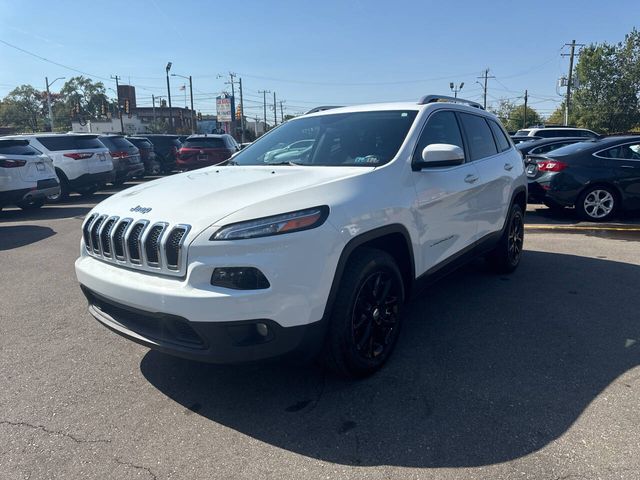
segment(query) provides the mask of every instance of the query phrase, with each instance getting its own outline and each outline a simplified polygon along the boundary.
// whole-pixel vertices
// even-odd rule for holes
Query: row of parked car
[[[8,205],[16,205],[24,209],[40,208],[45,202],[54,203],[62,202],[72,191],[85,196],[91,195],[108,183],[118,186],[131,179],[170,173],[176,170],[190,170],[223,162],[241,148],[230,135],[194,135],[183,138],[175,135],[154,134],[134,136],[68,133],[64,134],[44,133],[0,137],[0,209]]]
[[[588,221],[605,221],[611,219],[619,210],[640,210],[640,135],[601,136],[589,130],[575,128],[550,127],[519,130],[512,138],[524,160],[528,179],[528,202],[541,203],[555,211],[574,206],[579,216]]]

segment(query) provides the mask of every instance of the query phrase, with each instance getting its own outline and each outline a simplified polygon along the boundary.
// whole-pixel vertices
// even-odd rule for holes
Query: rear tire
[[[76,189],[76,192],[80,194],[83,197],[89,197],[93,195],[98,189],[98,185],[92,185],[88,186],[82,187]]]
[[[351,378],[364,377],[370,375],[382,367],[391,354],[399,336],[401,321],[401,312],[405,294],[401,273],[393,258],[383,250],[363,249],[355,252],[349,260],[340,281],[338,293],[330,314],[329,325],[323,353],[323,360],[326,366],[340,376]]]
[[[575,205],[578,215],[583,219],[589,221],[603,222],[609,220],[615,215],[618,205],[618,197],[617,192],[608,186],[593,186],[588,188],[579,195]]]
[[[511,273],[518,267],[522,254],[524,239],[524,217],[521,207],[517,204],[513,204],[510,210],[505,230],[497,245],[486,257],[487,263],[498,273]]]
[[[22,201],[18,203],[17,204],[18,207],[25,211],[34,210],[41,208],[44,204],[45,202],[45,198],[39,198],[37,199],[33,199],[29,201]]]
[[[112,185],[118,187],[123,186],[126,181],[126,179],[120,179],[112,182]]]

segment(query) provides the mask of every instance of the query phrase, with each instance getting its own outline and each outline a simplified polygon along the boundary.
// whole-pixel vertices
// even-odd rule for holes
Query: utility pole
[[[283,106],[284,101],[281,100],[279,103],[280,104],[281,122],[282,123],[284,123]]]
[[[483,75],[479,77],[476,78],[480,79],[484,79],[484,83],[480,85],[483,86],[483,107],[486,111],[487,103],[487,83],[488,79],[493,78],[495,78],[495,76],[488,76],[489,70],[490,69],[486,68]]]
[[[194,131],[195,123],[193,103],[193,95],[192,78],[191,74],[189,77],[173,73],[171,76],[183,78],[189,80],[190,92],[190,98],[191,110],[190,114],[191,124],[191,132],[192,136],[195,132]],[[185,89],[185,109],[186,107],[186,87]]]
[[[239,88],[240,98],[241,128],[241,143],[245,143],[245,129],[244,114],[243,97],[242,80],[243,79],[239,78]]]
[[[153,117],[153,121],[155,125],[156,119],[155,100],[155,96],[153,93],[152,95],[152,99]]]
[[[266,94],[272,92],[264,90],[262,91],[258,91],[258,93],[263,93],[263,104],[264,124],[264,133],[266,133],[267,127],[267,123],[266,104]]]
[[[172,66],[172,62],[168,62],[166,68],[167,93],[168,93],[169,115],[169,133],[174,133],[173,128],[173,124],[172,109],[170,89],[169,72]]]
[[[53,120],[51,100],[50,93],[50,86],[58,80],[64,79],[66,77],[59,77],[55,79],[50,83],[49,84],[48,77],[45,77],[47,97],[48,110],[50,129],[51,132],[53,132]]]
[[[568,78],[566,89],[565,114],[564,124],[566,127],[569,123],[570,106],[571,94],[571,90],[573,78],[573,69],[575,50],[575,46],[584,46],[584,44],[576,44],[576,40],[572,40],[571,44],[565,44],[565,46],[570,46],[571,48],[569,54],[560,54],[563,56],[569,56],[570,60]]]
[[[235,107],[236,109],[235,100],[235,81],[234,79],[236,75],[235,73],[229,72],[230,82],[224,82],[231,85],[232,99],[231,125],[231,131],[234,138],[237,136],[236,125],[235,116],[236,118],[236,114]]]
[[[119,90],[119,81],[120,77],[117,75],[113,76],[111,76],[111,79],[114,79],[116,83],[116,88],[118,107],[118,112],[120,121],[121,129],[121,133],[124,134],[124,130],[122,113],[120,101]]]
[[[525,90],[524,101],[524,114],[523,125],[522,127],[523,129],[527,127],[527,116],[528,94],[528,90]]]
[[[277,126],[277,108],[276,97],[276,93],[274,90],[273,95],[273,100],[274,118],[274,127]]]

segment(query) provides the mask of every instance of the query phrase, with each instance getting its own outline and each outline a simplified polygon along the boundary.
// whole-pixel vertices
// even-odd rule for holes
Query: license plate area
[[[197,156],[198,161],[206,161],[208,160],[208,156],[206,155],[198,155],[198,158]]]
[[[529,164],[526,169],[526,173],[527,177],[535,177],[538,172],[538,168],[536,164]]]

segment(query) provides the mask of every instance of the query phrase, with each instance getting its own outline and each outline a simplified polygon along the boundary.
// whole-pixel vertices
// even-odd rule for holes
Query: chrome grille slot
[[[85,221],[82,227],[83,237],[87,254],[102,261],[130,269],[147,271],[175,277],[184,276],[186,272],[186,259],[185,242],[192,226],[184,224],[171,225],[164,221],[152,223],[146,219],[123,218],[99,213],[92,213]]]
[[[186,225],[178,225],[170,233],[166,242],[165,251],[167,262],[167,267],[171,270],[179,270],[181,258],[181,249],[186,235],[190,227]]]
[[[117,260],[124,261],[125,259],[125,234],[127,229],[131,222],[131,219],[123,219],[117,226],[113,231],[112,237],[113,245],[114,255]]]
[[[93,213],[85,222],[83,228],[83,235],[85,246],[88,251],[91,251],[92,247],[91,236],[91,225],[92,223],[98,215]]]
[[[96,219],[93,223],[91,227],[91,231],[90,238],[91,236],[92,246],[93,252],[97,254],[101,254],[100,236],[99,235],[100,227],[106,218],[107,218],[105,214]]]
[[[137,264],[141,264],[141,238],[144,230],[148,223],[149,222],[137,222],[131,229],[126,241],[129,255],[129,259],[132,263]]]
[[[105,257],[112,257],[111,239],[110,234],[113,227],[118,219],[117,217],[111,217],[104,223],[99,234],[100,240],[102,247],[102,252]]]
[[[144,241],[144,246],[147,264],[151,266],[159,266],[160,262],[160,243],[162,235],[167,225],[165,224],[156,224],[150,228]]]

